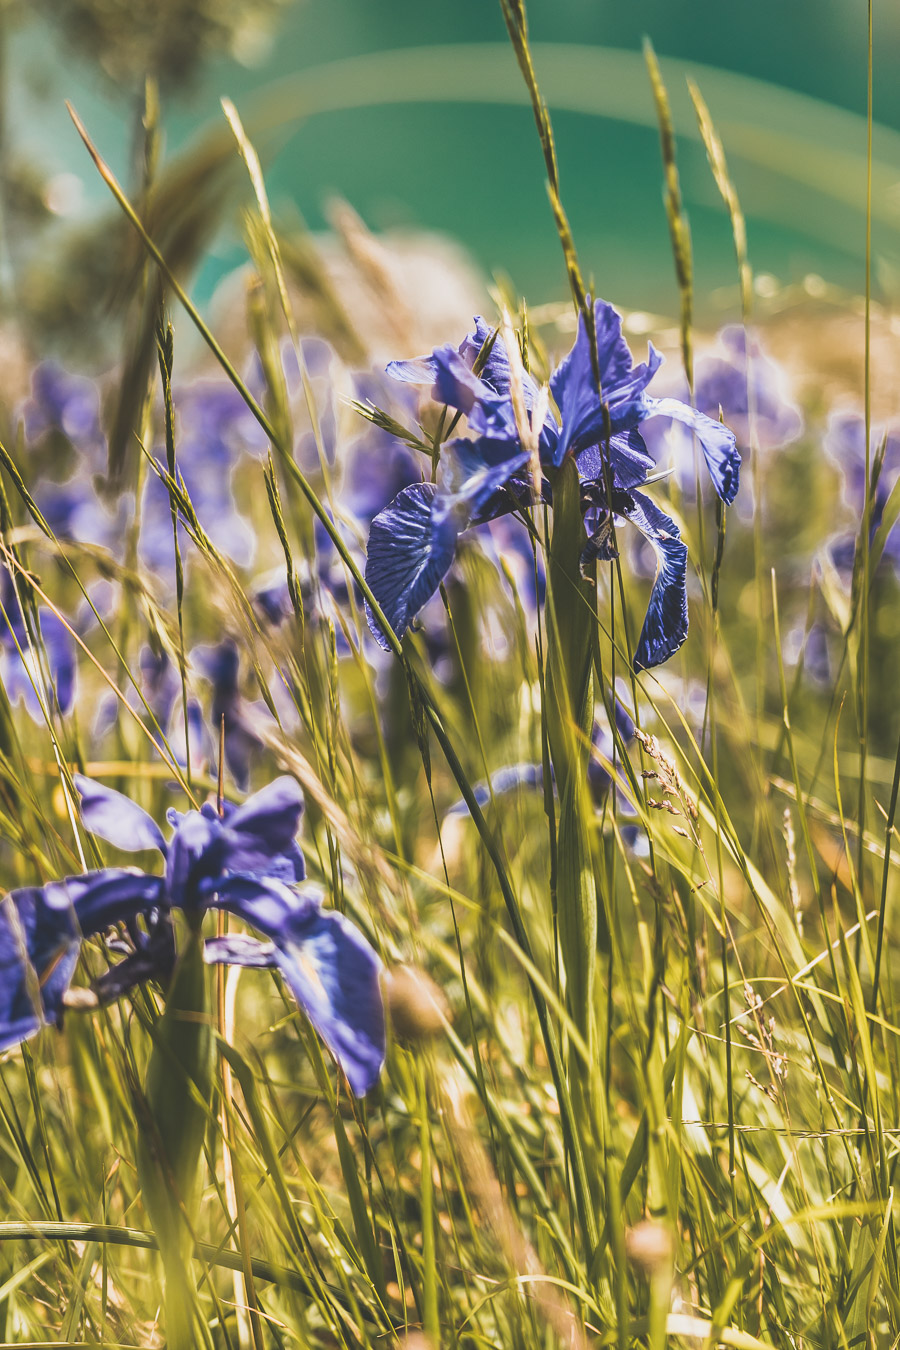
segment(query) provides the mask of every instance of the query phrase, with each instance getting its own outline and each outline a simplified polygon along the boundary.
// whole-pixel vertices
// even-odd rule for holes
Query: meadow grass
[[[631,658],[648,583],[617,558],[585,583],[572,552],[581,520],[558,490],[553,525],[541,504],[523,509],[536,569],[548,572],[547,606],[530,610],[520,581],[468,540],[433,615],[377,662],[367,641],[360,545],[340,494],[348,409],[330,447],[322,391],[294,317],[289,256],[268,206],[262,169],[236,110],[225,112],[254,192],[245,227],[254,275],[248,308],[263,379],[252,390],[185,293],[167,257],[79,124],[87,145],[144,252],[119,408],[116,472],[122,487],[160,476],[174,512],[171,575],[141,565],[138,520],[127,523],[124,554],[57,534],[38,504],[23,431],[12,422],[1,454],[0,543],[23,619],[24,649],[42,705],[38,721],[0,690],[0,818],[5,887],[36,884],[118,858],[79,823],[72,772],[103,778],[138,800],[155,816],[220,792],[218,747],[166,742],[138,667],[147,640],[170,656],[184,712],[195,697],[213,721],[210,694],[190,651],[231,634],[241,659],[240,715],[254,737],[253,786],[286,771],[306,793],[306,869],[381,954],[390,1028],[386,1068],[375,1091],[356,1100],[275,977],[236,968],[209,972],[215,1058],[211,1097],[184,1080],[185,1108],[204,1123],[199,1198],[183,1214],[191,1244],[189,1334],[198,1346],[582,1346],[882,1347],[900,1343],[900,1277],[892,1213],[900,1082],[892,954],[900,748],[893,758],[897,580],[881,555],[900,506],[895,488],[871,531],[885,443],[872,440],[869,265],[864,323],[865,493],[847,585],[821,552],[841,487],[822,459],[818,426],[779,460],[753,446],[743,489],[754,515],[714,506],[686,476],[667,485],[692,558],[691,636],[661,670],[632,674]],[[80,1009],[0,1059],[0,1339],[8,1344],[150,1346],[166,1338],[163,1276],[138,1172],[149,1071],[167,991],[151,982],[106,1008]],[[264,558],[288,577],[284,621],[268,625],[251,595],[255,576],[218,546],[184,479],[172,399],[186,328],[192,325],[265,434],[267,459],[242,464],[234,490]],[[590,288],[580,269],[520,0],[502,0],[510,35],[532,102],[573,301],[584,313]],[[662,133],[666,202],[681,293],[680,344],[690,384],[693,348],[691,259],[665,88],[651,51],[647,56]],[[80,685],[73,712],[63,715],[46,693],[51,662],[36,611],[86,615],[77,624]],[[741,210],[701,89],[692,89],[700,131],[734,231],[742,322],[752,324],[754,296]],[[602,765],[616,786],[596,802],[586,791],[594,714],[613,725],[617,697],[639,726],[630,745],[617,732]],[[502,297],[529,367],[543,377],[560,331]],[[448,411],[425,407],[400,433],[436,459],[452,425]],[[545,789],[492,790],[498,768],[543,763]],[[334,547],[346,594],[331,608],[319,573],[324,531]],[[100,975],[115,948],[96,938],[84,950],[79,987]],[[814,630],[826,632],[831,664],[824,680],[804,665]],[[286,336],[299,362],[299,387],[289,390],[279,353]],[[94,713],[109,698],[119,710],[99,739]],[[300,424],[317,447],[312,461],[294,452]],[[118,600],[104,610],[96,585],[113,581]],[[392,414],[363,407],[370,420],[395,430]]]

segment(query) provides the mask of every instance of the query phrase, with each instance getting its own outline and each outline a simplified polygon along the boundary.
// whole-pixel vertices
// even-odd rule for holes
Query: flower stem
[[[597,938],[597,905],[590,846],[587,780],[593,712],[591,642],[596,621],[594,586],[581,575],[580,560],[585,538],[576,465],[570,459],[562,465],[553,484],[553,514],[548,585],[547,626],[548,633],[547,718],[550,753],[559,796],[557,847],[557,904],[560,950],[565,977],[568,1009],[580,1033],[590,1048],[593,1024],[593,988]]]
[[[163,1014],[157,1024],[145,1084],[145,1108],[138,1137],[137,1163],[144,1204],[159,1243],[165,1280],[168,1350],[193,1350],[194,1288],[190,1271],[200,1187],[200,1162],[212,1091],[212,1025],[200,927],[190,926],[176,966]]]

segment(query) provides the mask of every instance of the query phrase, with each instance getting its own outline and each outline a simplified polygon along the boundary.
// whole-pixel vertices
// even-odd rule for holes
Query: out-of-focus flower
[[[54,707],[66,714],[74,704],[77,669],[75,642],[64,622],[52,610],[42,607],[37,610],[37,643],[32,642],[19,596],[8,569],[4,569],[0,586],[2,609],[0,616],[0,677],[11,703],[22,697],[28,711],[35,720],[43,719],[42,701],[50,712]]]
[[[830,414],[824,444],[826,452],[842,473],[845,505],[858,522],[864,509],[866,485],[866,446],[864,417],[856,411],[840,410]],[[900,475],[900,427],[873,428],[870,452],[870,469],[874,476],[882,442],[884,446],[884,454],[873,487],[870,509],[870,543],[882,524],[885,508]],[[830,556],[839,573],[847,577],[852,574],[858,530],[851,532],[840,532],[831,539],[828,546]],[[900,576],[900,530],[893,524],[884,541],[884,556]]]
[[[787,373],[765,350],[760,338],[752,337],[748,369],[746,333],[742,326],[728,326],[720,331],[714,343],[698,352],[694,367],[694,401],[698,409],[710,419],[718,419],[720,410],[728,426],[734,431],[737,445],[743,455],[749,454],[754,436],[757,449],[764,454],[789,445],[801,437],[804,427],[803,416],[793,397]],[[691,435],[688,428],[674,423],[669,429],[656,424],[648,426],[646,434],[649,446],[660,461],[671,453],[676,472],[686,488],[692,488],[694,479]],[[667,380],[664,375],[658,383],[665,383],[667,393],[688,400],[689,392],[683,371],[673,371]]]
[[[51,433],[61,434],[75,447],[90,458],[105,448],[100,423],[100,402],[97,387],[89,378],[71,375],[54,362],[48,361],[38,365],[32,373],[32,394],[22,410],[26,440],[30,445]]]
[[[94,985],[99,998],[117,998],[148,977],[167,978],[173,964],[172,908],[198,916],[211,909],[228,911],[262,935],[264,942],[244,934],[230,934],[205,942],[207,962],[278,968],[307,1017],[343,1069],[355,1094],[362,1095],[376,1083],[384,1058],[384,1018],[379,982],[380,961],[361,933],[339,913],[321,910],[319,894],[298,887],[305,879],[304,858],[294,839],[304,805],[300,789],[291,778],[278,778],[239,806],[225,804],[221,815],[209,804],[183,814],[168,813],[175,832],[167,843],[153,819],[128,798],[87,778],[76,776],[85,828],[126,852],[159,851],[166,865],[160,875],[113,867],[9,894],[0,908],[0,963],[6,1007],[0,1007],[0,1043],[8,1046],[59,1020],[82,938],[122,924],[128,936],[128,954]]]
[[[236,785],[242,790],[246,789],[250,777],[251,759],[261,749],[261,741],[254,731],[246,713],[239,682],[240,657],[237,645],[232,639],[227,639],[213,647],[197,647],[191,655],[213,687],[209,719],[216,736],[220,727],[224,727],[223,738],[226,765]]]

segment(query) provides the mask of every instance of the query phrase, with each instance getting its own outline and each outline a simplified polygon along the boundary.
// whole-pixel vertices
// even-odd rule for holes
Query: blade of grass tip
[[[185,744],[185,776],[189,787],[191,782],[190,731],[189,722],[183,612],[184,590],[184,571],[178,535],[178,508],[174,497],[170,493],[170,507],[173,537],[175,568],[176,600],[179,640],[178,656],[181,686]],[[174,408],[172,394],[172,377],[174,358],[174,331],[170,321],[163,330],[160,322],[157,337],[157,350],[164,402],[165,438],[167,463],[170,476],[174,479],[176,471],[175,428]]]
[[[694,383],[692,337],[693,309],[693,270],[691,236],[680,188],[674,128],[668,95],[652,43],[645,37],[643,51],[656,110],[665,180],[664,200],[680,302],[680,327],[682,358],[691,404],[694,397]],[[700,468],[696,437],[694,437],[695,475],[695,490],[698,514],[698,536],[701,565],[698,569],[703,580],[703,561],[705,557],[705,533],[700,485]]]
[[[870,570],[870,532],[872,516],[871,449],[872,416],[871,399],[871,311],[872,289],[872,147],[873,123],[873,0],[867,0],[867,153],[866,189],[865,300],[864,392],[865,452],[865,493],[861,534],[863,586],[857,696],[859,747],[858,836],[857,872],[861,889],[865,890],[865,853],[863,843],[866,813],[866,764],[869,708],[869,657],[870,635],[869,612]]]
[[[598,386],[600,382],[593,309],[582,277],[570,224],[561,200],[558,166],[552,125],[547,105],[540,93],[530,47],[525,0],[500,0],[500,5],[512,46],[528,92],[543,153],[547,175],[547,187],[557,231],[563,251],[569,283],[576,309],[583,314],[590,340],[593,367]]]
[[[245,131],[236,108],[228,98],[222,98],[221,104],[248,172],[259,210],[267,248],[271,262],[280,304],[299,368],[306,407],[309,414],[320,467],[328,499],[333,507],[330,468],[325,449],[317,407],[310,380],[308,368],[289,299],[282,256],[274,226],[261,163],[255,149]],[[318,584],[318,571],[314,568],[313,574]]]
[[[738,271],[742,318],[745,337],[745,360],[749,437],[754,503],[754,566],[758,607],[757,632],[757,718],[761,717],[764,705],[764,667],[765,639],[763,621],[765,592],[762,549],[761,472],[756,429],[756,392],[752,372],[753,356],[750,327],[752,318],[752,271],[749,261],[745,219],[736,190],[730,176],[723,147],[700,89],[691,78],[687,82],[701,136],[715,183],[729,213]]]
[[[394,654],[406,665],[403,648],[329,514],[286,447],[281,444],[267,418],[167,264],[116,179],[96,149],[72,105],[67,103],[69,113],[101,177],[148,250],[211,352],[277,450],[288,471],[309,502],[372,611]],[[565,1137],[575,1165],[577,1208],[588,1257],[596,1244],[597,1228],[585,1164],[564,1072],[559,1043],[540,992],[532,986],[532,993],[558,1099]],[[507,875],[503,858],[436,708],[422,686],[423,701],[428,719],[491,859],[516,936],[527,955],[531,958],[531,946],[514,890]]]

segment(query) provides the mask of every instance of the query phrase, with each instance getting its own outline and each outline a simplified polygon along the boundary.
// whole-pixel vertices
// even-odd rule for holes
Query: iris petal
[[[85,937],[100,933],[118,923],[127,923],[164,905],[165,897],[165,878],[121,868],[108,868],[71,877],[47,885],[43,892],[47,906],[59,913],[74,913],[80,933]]]
[[[43,611],[40,616],[41,634],[48,660],[51,682],[60,711],[65,714],[71,710],[74,700],[77,666],[75,644],[69,629],[53,611]]]
[[[74,781],[81,798],[82,820],[87,830],[126,852],[137,852],[154,849],[166,856],[167,847],[161,831],[154,820],[141,808],[129,798],[122,794],[82,775],[74,775]]]
[[[369,538],[365,578],[395,634],[401,638],[412,619],[435,592],[453,562],[459,529],[456,512],[435,509],[436,487],[432,484],[414,484],[400,492],[391,504],[373,520]],[[377,642],[387,651],[391,647],[367,603],[366,609],[369,626]]]
[[[491,799],[516,791],[520,787],[543,789],[543,766],[538,763],[523,762],[502,767],[491,775],[490,782],[478,782],[472,790],[476,802],[483,810],[490,803]],[[466,816],[470,814],[470,808],[464,799],[460,799],[447,810],[447,816]]]
[[[387,374],[398,381],[415,384],[433,384],[436,373],[436,367],[433,356],[425,356],[406,360],[393,360],[386,367]]]
[[[645,495],[636,492],[630,495],[632,503],[624,514],[644,534],[655,550],[659,564],[659,571],[653,586],[647,611],[633,662],[636,670],[651,668],[665,662],[686,640],[688,629],[688,613],[686,583],[687,551],[675,522],[663,512]]]
[[[646,415],[644,391],[662,362],[662,358],[649,343],[648,361],[636,366],[621,330],[622,318],[606,301],[597,300],[594,311],[600,391],[598,397],[596,376],[591,358],[590,341],[583,315],[579,315],[577,336],[571,350],[551,377],[550,386],[562,418],[562,429],[553,457],[554,464],[559,466],[568,451],[576,453],[612,434],[632,428]]]
[[[385,1059],[385,1036],[383,1009],[379,982],[380,960],[361,933],[342,914],[321,911],[316,896],[300,896],[275,881],[236,877],[223,882],[215,905],[232,913],[270,939],[274,946],[273,958],[297,1002],[346,1075],[354,1095],[363,1096],[376,1083]]]
[[[642,437],[634,428],[611,436],[608,443],[609,447],[608,459],[613,487],[626,490],[639,486],[647,477],[655,462],[648,452]],[[584,482],[596,482],[605,485],[604,451],[599,444],[586,448],[577,455],[577,466],[580,479]]]
[[[511,384],[508,353],[503,338],[498,334],[494,340],[480,373],[480,379],[494,391],[505,397],[510,396]],[[467,335],[460,347],[459,353],[465,363],[472,368],[493,330],[481,316],[475,316],[475,331]],[[536,402],[539,391],[539,384],[528,371],[523,370],[522,377],[525,407],[530,410]],[[550,427],[556,432],[556,425],[552,413],[548,410],[545,420],[545,426]]]
[[[63,996],[68,988],[77,963],[81,940],[71,907],[60,909],[48,904],[43,888],[25,888],[8,894],[0,905],[0,1050],[15,1045],[35,1033],[46,1023],[55,1023],[60,1016]]]
[[[304,880],[305,866],[302,853],[294,841],[304,808],[303,794],[297,782],[285,774],[251,796],[229,816],[224,832],[222,865],[231,872],[254,872],[270,876],[273,863],[279,874],[285,873],[285,862],[289,868],[288,878],[291,882]]]
[[[483,509],[497,492],[511,482],[530,460],[529,452],[521,449],[518,440],[497,440],[487,435],[474,440],[456,439],[446,445],[442,463],[440,495],[452,500],[457,511],[458,528],[462,529],[476,515],[479,522],[492,518]]]
[[[735,499],[739,486],[739,475],[741,460],[734,433],[724,425],[675,398],[645,399],[649,409],[647,416],[667,416],[688,426],[697,436],[716,492],[726,504],[731,504]]]

